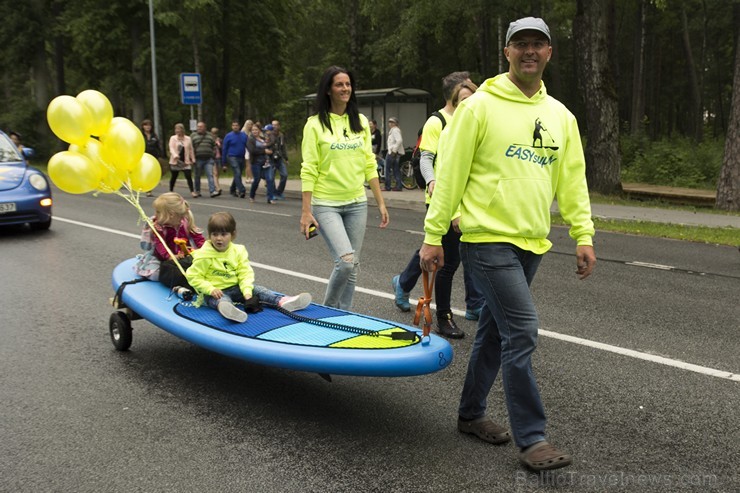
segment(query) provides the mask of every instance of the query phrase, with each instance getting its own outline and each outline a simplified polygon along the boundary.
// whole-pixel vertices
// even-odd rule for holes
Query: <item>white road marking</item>
[[[57,216],[53,216],[53,220],[58,221],[64,222],[72,224],[102,231],[120,235],[139,239],[142,236],[139,234],[135,234],[113,229],[108,228],[91,224],[68,219]]]
[[[714,377],[740,382],[740,374],[735,374],[729,372],[701,366],[674,359],[664,357],[611,345],[589,340],[577,337],[541,329],[538,334],[560,340],[594,348],[630,357],[690,371]]]
[[[635,261],[631,261],[629,262],[625,262],[625,265],[631,265],[633,266],[649,268],[661,270],[666,270],[670,271],[675,269],[675,267],[666,265],[651,263]]]
[[[740,374],[734,373],[693,364],[678,360],[624,348],[547,330],[539,329],[539,335],[579,345],[593,348],[621,355],[698,373],[709,376],[740,382]],[[252,266],[279,273],[328,285],[328,279],[302,273],[262,263],[251,261]],[[59,217],[54,215],[54,220],[128,237],[139,239],[140,235]],[[356,291],[373,296],[390,300],[394,300],[394,295],[389,293],[360,287],[356,287]],[[644,266],[656,266],[671,269],[671,267],[654,264],[632,263]],[[459,316],[464,316],[465,311],[453,308],[452,312]],[[410,300],[410,304],[417,305],[418,301]],[[435,304],[431,304],[432,308],[436,308]]]

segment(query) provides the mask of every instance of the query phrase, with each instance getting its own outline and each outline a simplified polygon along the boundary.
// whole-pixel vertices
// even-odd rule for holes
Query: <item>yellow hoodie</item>
[[[250,264],[247,250],[244,245],[231,243],[224,252],[217,251],[213,246],[210,240],[204,243],[202,247],[192,252],[193,262],[186,272],[188,282],[198,294],[197,306],[202,303],[203,295],[210,295],[215,288],[222,290],[233,286],[238,285],[245,298],[251,297],[253,291],[255,276]]]
[[[360,119],[363,129],[361,133],[353,133],[350,127],[348,114],[338,115],[330,112],[331,131],[323,127],[317,115],[308,118],[303,132],[301,173],[302,191],[310,191],[314,202],[328,201],[335,203],[346,203],[366,201],[364,182],[377,177],[376,161],[371,146],[371,135],[366,117],[360,113]]]
[[[594,230],[585,175],[585,161],[576,118],[564,105],[546,94],[544,82],[536,95],[529,99],[511,82],[505,73],[488,80],[470,97],[461,103],[446,130],[444,146],[440,146],[439,160],[444,163],[436,172],[437,183],[425,221],[425,244],[439,245],[459,204],[462,215],[460,227],[463,234],[461,241],[473,243],[506,242],[537,254],[544,254],[553,245],[547,239],[550,229],[550,206],[556,196],[562,217],[571,225],[570,235],[580,245],[592,245]]]

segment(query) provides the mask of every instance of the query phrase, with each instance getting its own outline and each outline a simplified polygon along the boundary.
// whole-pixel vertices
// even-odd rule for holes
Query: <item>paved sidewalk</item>
[[[656,208],[600,204],[592,204],[592,213],[594,217],[609,219],[635,220],[694,226],[725,227],[740,228],[740,215],[725,215],[697,212]],[[420,211],[425,212],[424,193],[419,189],[399,191],[382,192],[387,207]],[[289,179],[286,186],[285,196],[289,198],[300,199],[301,195],[301,184],[299,179]],[[228,194],[229,185],[231,180],[225,178],[220,180],[225,193]],[[374,205],[375,203],[371,190],[366,191],[370,204]],[[263,195],[265,191],[262,183],[258,194]],[[552,211],[558,211],[556,202],[552,207]],[[659,190],[653,193],[658,194]]]

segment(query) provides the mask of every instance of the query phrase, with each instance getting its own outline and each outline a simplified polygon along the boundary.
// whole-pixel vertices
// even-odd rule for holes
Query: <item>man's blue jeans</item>
[[[282,196],[286,187],[288,175],[287,165],[285,161],[282,157],[273,160],[275,170],[280,174],[280,180],[275,193],[279,196]]]
[[[391,185],[394,178],[395,180],[395,189],[402,190],[402,181],[399,162],[400,158],[400,155],[395,155],[389,152],[386,157],[385,164],[385,190],[391,190]]]
[[[214,160],[210,158],[208,159],[196,159],[194,188],[196,193],[200,193],[201,185],[201,176],[205,169],[205,173],[207,177],[209,189],[209,193],[213,194],[216,190],[213,175],[213,170]]]
[[[461,243],[461,254],[465,269],[472,273],[477,288],[483,293],[485,304],[481,313],[460,401],[459,416],[465,419],[475,419],[485,416],[488,395],[500,369],[503,377],[503,385],[512,433],[517,446],[523,448],[545,439],[546,418],[531,366],[531,356],[536,347],[539,321],[529,286],[534,277],[542,257],[507,243]]]
[[[319,231],[326,242],[334,263],[334,268],[330,277],[323,304],[327,306],[348,310],[351,308],[354,292],[359,271],[360,257],[365,231],[367,219],[367,201],[337,207],[313,205],[312,212],[319,225]]]
[[[246,194],[246,190],[244,185],[242,182],[242,170],[244,167],[245,159],[237,156],[227,156],[226,159],[233,172],[233,179],[229,190],[233,193],[237,193],[242,196]]]

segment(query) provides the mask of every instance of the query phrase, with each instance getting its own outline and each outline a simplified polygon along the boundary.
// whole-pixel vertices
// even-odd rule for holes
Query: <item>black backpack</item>
[[[422,139],[423,126],[419,129],[417,141],[410,160],[412,164],[414,177],[419,188],[424,189],[426,188],[426,183],[420,169],[421,151],[419,147]],[[447,122],[446,121],[439,111],[435,111],[429,116],[435,116],[441,120],[443,130]]]

